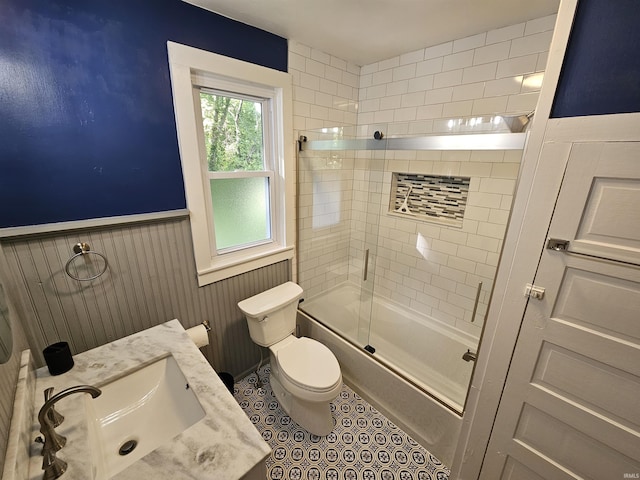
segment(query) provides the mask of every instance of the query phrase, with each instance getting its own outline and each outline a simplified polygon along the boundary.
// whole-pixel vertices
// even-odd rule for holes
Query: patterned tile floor
[[[264,438],[272,448],[272,453],[267,460],[267,480],[449,480],[449,469],[374,408],[345,385],[332,405],[336,426],[328,436],[320,437],[310,434],[296,424],[280,407],[272,392],[268,381],[270,369],[268,364],[259,371],[264,388],[256,388],[256,373],[252,374],[235,384],[234,396]]]

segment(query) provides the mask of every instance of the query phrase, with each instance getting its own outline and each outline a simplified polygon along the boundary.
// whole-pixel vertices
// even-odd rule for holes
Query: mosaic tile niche
[[[470,178],[459,176],[447,176],[420,174],[402,173],[393,172],[390,196],[389,213],[409,218],[435,222],[453,226],[462,227],[465,209],[469,192]]]

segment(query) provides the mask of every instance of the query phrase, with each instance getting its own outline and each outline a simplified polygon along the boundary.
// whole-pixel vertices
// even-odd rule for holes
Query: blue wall
[[[552,117],[569,117],[591,115],[640,112],[640,0],[580,0],[563,66],[552,112]]]
[[[0,0],[0,228],[186,208],[176,131],[165,42],[170,40],[283,71],[287,70],[287,43],[285,39],[198,8],[178,0]]]

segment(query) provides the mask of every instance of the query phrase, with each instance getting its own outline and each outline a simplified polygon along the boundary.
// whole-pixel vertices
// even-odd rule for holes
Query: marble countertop
[[[51,376],[46,367],[37,369],[32,430],[32,439],[39,435],[38,412],[44,402],[43,391],[49,387],[54,387],[54,394],[74,385],[86,384],[100,386],[115,377],[170,354],[175,358],[205,411],[205,417],[169,441],[113,477],[118,480],[163,479],[189,479],[222,478],[226,480],[240,479],[269,455],[270,449],[218,376],[192,341],[178,320],[174,320],[74,356],[75,365],[70,371],[58,376]],[[68,469],[62,478],[66,480],[85,480],[95,478],[95,468],[88,440],[88,427],[84,404],[86,395],[78,394],[61,399],[56,405],[56,410],[65,416],[65,421],[55,431],[67,437],[67,444],[57,455],[69,464]],[[42,479],[42,467],[41,445],[33,443],[30,454],[29,479]]]

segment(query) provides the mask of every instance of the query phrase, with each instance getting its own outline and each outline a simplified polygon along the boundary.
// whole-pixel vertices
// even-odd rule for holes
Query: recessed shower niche
[[[469,192],[470,177],[403,173],[393,172],[390,194],[389,214],[397,215],[424,221],[431,221],[457,227],[462,227],[465,209]]]

